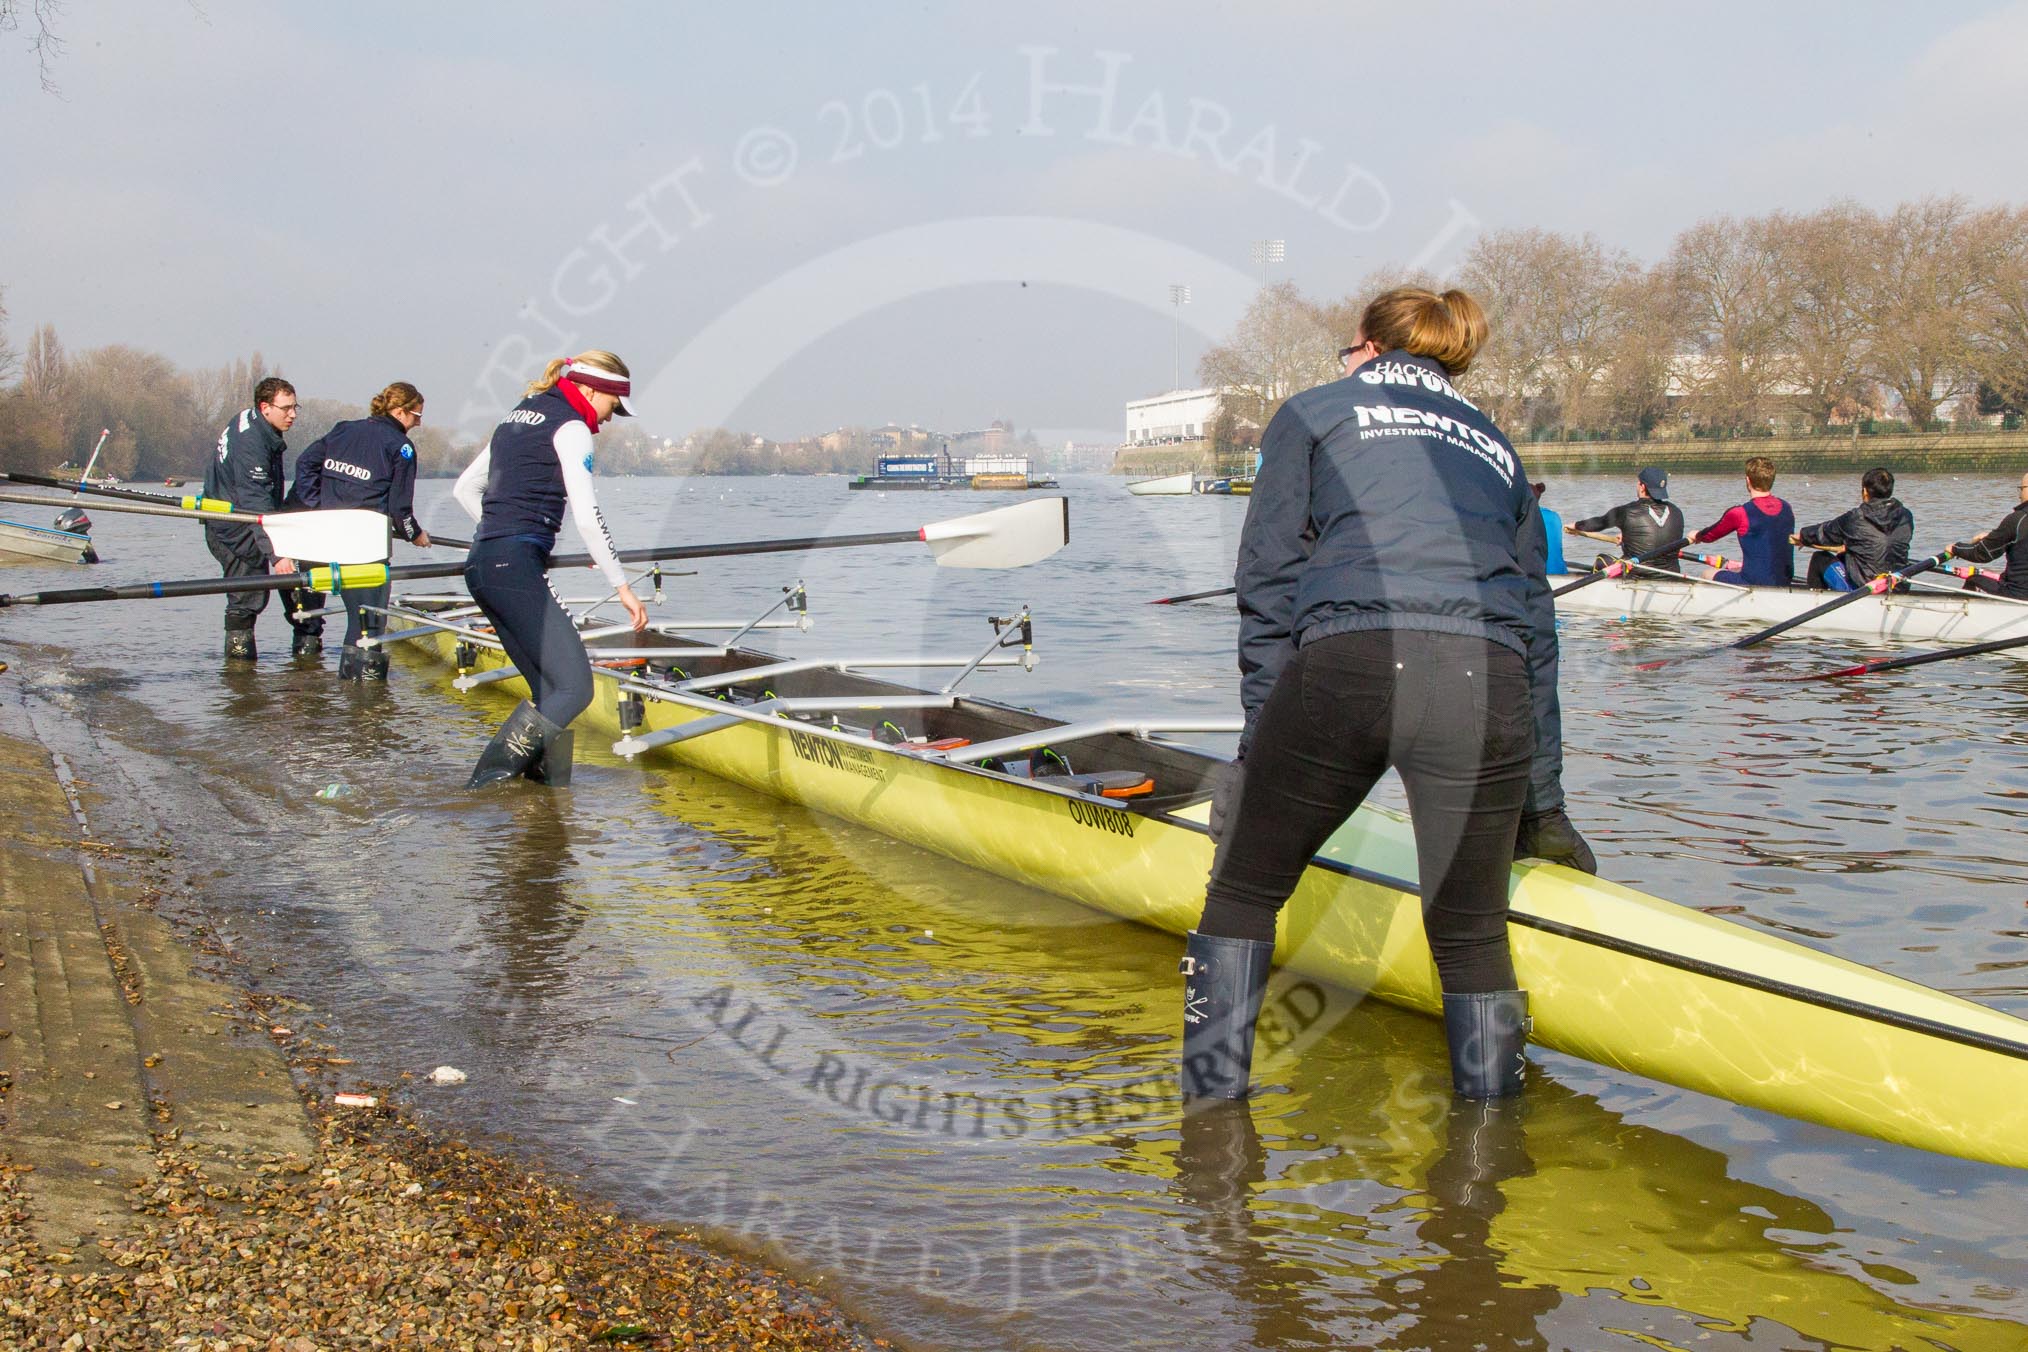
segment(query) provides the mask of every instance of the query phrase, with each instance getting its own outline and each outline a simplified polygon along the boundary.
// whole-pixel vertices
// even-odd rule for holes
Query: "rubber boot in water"
[[[387,680],[390,667],[390,657],[384,649],[376,647],[365,652],[363,656],[363,676],[366,680],[383,682]]]
[[[322,651],[322,640],[319,634],[303,632],[297,632],[292,639],[291,656],[311,656],[320,655]]]
[[[1185,978],[1181,1086],[1183,1101],[1243,1098],[1247,1095],[1257,1018],[1266,990],[1273,947],[1272,942],[1209,936],[1191,930],[1179,969]]]
[[[531,781],[553,787],[564,787],[570,784],[573,764],[574,732],[569,728],[554,729],[554,724],[545,727],[540,750],[536,758],[523,773]]]
[[[257,651],[254,633],[252,629],[228,629],[225,633],[225,658],[232,661],[253,661],[257,659]]]
[[[1508,1098],[1522,1091],[1526,1062],[1524,1047],[1532,1027],[1525,990],[1443,996],[1444,1018],[1455,1092],[1466,1099]]]
[[[355,645],[347,644],[342,647],[337,672],[338,678],[342,680],[360,680],[364,674],[365,654]]]
[[[520,777],[541,756],[546,734],[563,731],[542,716],[532,703],[523,700],[502,725],[484,751],[468,783],[469,790]]]

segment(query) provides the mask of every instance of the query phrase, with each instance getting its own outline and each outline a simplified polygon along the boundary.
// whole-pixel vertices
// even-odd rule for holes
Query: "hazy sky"
[[[484,430],[547,357],[604,345],[633,364],[648,427],[671,435],[716,423],[783,437],[892,418],[954,431],[1005,416],[1026,427],[1117,436],[1123,400],[1166,389],[1231,322],[1263,275],[1333,298],[1383,262],[1450,266],[1478,228],[1521,224],[1590,232],[1650,259],[1698,218],[1960,192],[1981,203],[2027,198],[2028,4],[1725,3],[1660,9],[1616,3],[1044,3],[940,6],[359,3],[271,6],[228,0],[67,0],[56,96],[42,92],[22,33],[0,34],[0,277],[16,343],[48,320],[72,348],[130,342],[196,367],[263,350],[309,395],[362,401],[391,378],[417,382],[437,423]],[[1251,245],[1286,240],[1285,262],[1257,268]]]

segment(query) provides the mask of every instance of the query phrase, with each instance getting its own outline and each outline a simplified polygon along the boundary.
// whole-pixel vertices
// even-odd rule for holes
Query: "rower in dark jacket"
[[[424,398],[409,382],[393,382],[372,399],[368,418],[340,422],[298,456],[290,501],[311,508],[372,510],[388,517],[394,534],[417,547],[429,548],[432,543],[415,518],[413,504],[417,463],[410,435],[423,419]],[[339,594],[348,615],[338,672],[340,679],[386,679],[390,661],[384,648],[361,649],[360,638],[383,632],[389,586],[342,589]]]
[[[1965,563],[1978,564],[2004,559],[2006,564],[2003,576],[1997,580],[1975,570],[1966,578],[1965,588],[2028,601],[2028,474],[2024,474],[2019,483],[2019,503],[1994,527],[1951,549],[1952,556]]]
[[[1555,618],[1544,569],[1546,545],[1537,501],[1508,440],[1454,385],[1487,337],[1483,312],[1467,294],[1398,287],[1366,308],[1350,376],[1291,397],[1270,422],[1240,546],[1236,576],[1244,714],[1235,803],[1222,815],[1203,916],[1187,941],[1182,1091],[1187,1100],[1243,1097],[1279,913],[1316,852],[1392,766],[1407,787],[1417,846],[1424,926],[1440,980],[1455,1088],[1473,1098],[1519,1092],[1528,1020],[1506,939],[1510,866],[1518,851],[1592,870],[1596,861],[1563,812]]]
[[[545,571],[567,508],[580,536],[638,633],[647,626],[647,613],[629,585],[594,495],[592,435],[614,415],[631,416],[631,380],[627,365],[611,352],[594,350],[552,361],[457,481],[453,496],[478,523],[463,574],[471,594],[493,625],[503,648],[529,689],[530,697],[516,708],[485,749],[467,787],[478,788],[522,775],[550,786],[569,783],[573,740],[568,725],[591,702],[591,663],[577,628],[550,588]]]
[[[1681,509],[1668,500],[1668,475],[1662,468],[1650,467],[1642,469],[1637,476],[1637,498],[1601,515],[1572,523],[1571,532],[1619,531],[1622,558],[1632,558],[1656,552],[1685,537],[1685,520]],[[1680,575],[1680,563],[1674,553],[1650,560],[1644,567]]]
[[[275,512],[283,506],[285,438],[297,415],[298,399],[292,383],[272,375],[256,385],[253,406],[237,414],[220,433],[203,481],[203,496],[231,502],[234,512],[257,513]],[[222,566],[225,579],[294,571],[295,560],[277,558],[263,529],[246,523],[205,523],[206,546]],[[228,593],[224,618],[226,658],[252,661],[258,656],[253,628],[270,595],[264,590]],[[321,620],[298,621],[293,614],[304,607],[308,595],[291,589],[281,599],[293,631],[292,652],[313,653],[321,649]]]
[[[1834,519],[1803,528],[1795,537],[1795,543],[1820,550],[1827,546],[1843,546],[1842,559],[1821,552],[1811,559],[1809,581],[1813,588],[1846,591],[1862,587],[1884,574],[1898,571],[1909,564],[1909,548],[1914,526],[1914,516],[1893,496],[1895,480],[1891,471],[1876,466],[1862,476],[1860,505]]]
[[[1717,570],[1711,580],[1738,585],[1789,587],[1794,579],[1792,536],[1796,527],[1792,507],[1771,492],[1777,475],[1773,461],[1757,455],[1746,460],[1744,468],[1750,495],[1748,501],[1730,508],[1716,523],[1688,536],[1691,544],[1712,542],[1735,534],[1741,540],[1742,566]]]

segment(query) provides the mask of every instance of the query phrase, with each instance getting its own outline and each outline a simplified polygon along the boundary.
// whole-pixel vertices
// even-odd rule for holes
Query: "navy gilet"
[[[1762,512],[1756,504],[1765,500],[1755,499],[1743,505],[1749,528],[1740,533],[1742,557],[1741,579],[1748,585],[1789,586],[1794,578],[1793,547],[1789,539],[1795,533],[1795,516],[1791,506],[1779,498],[1780,510],[1772,515]]]
[[[555,386],[524,399],[495,429],[490,440],[490,464],[475,541],[520,536],[537,538],[546,547],[552,547],[563,520],[567,499],[566,485],[553,440],[558,430],[582,416]]]

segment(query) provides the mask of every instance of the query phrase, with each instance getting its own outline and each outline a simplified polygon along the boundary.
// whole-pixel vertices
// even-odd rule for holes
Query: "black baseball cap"
[[[1664,469],[1650,466],[1639,471],[1638,482],[1647,489],[1649,496],[1654,499],[1667,500],[1668,494],[1668,474]]]

